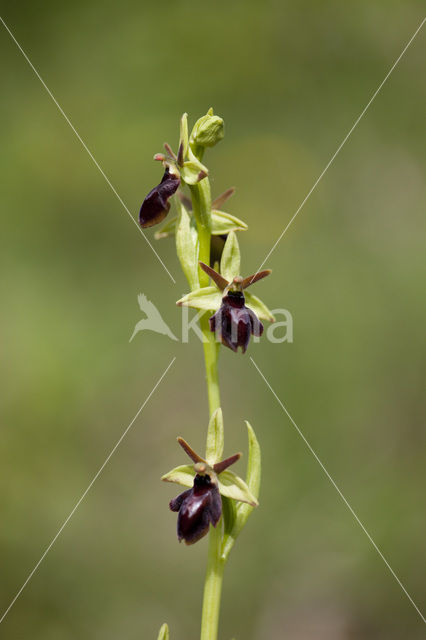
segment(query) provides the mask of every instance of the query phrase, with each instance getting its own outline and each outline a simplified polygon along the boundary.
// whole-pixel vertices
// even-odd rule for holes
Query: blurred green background
[[[136,295],[144,291],[178,335],[181,319],[174,302],[187,289],[170,240],[155,245],[178,282],[174,286],[3,27],[0,31],[2,98],[0,107],[2,192],[1,275],[1,368],[0,495],[1,611],[6,608],[174,355],[176,362],[0,627],[1,638],[68,639],[154,639],[163,620],[171,626],[171,640],[197,639],[206,553],[206,539],[192,548],[178,545],[168,501],[179,489],[160,483],[160,475],[185,460],[174,439],[180,434],[201,450],[208,419],[199,341],[181,344],[154,333],[140,333],[129,345],[129,337],[141,316]],[[161,177],[160,167],[151,159],[166,140],[176,147],[180,114],[188,110],[191,123],[211,106],[226,119],[226,139],[206,155],[215,195],[234,184],[238,190],[227,209],[248,222],[250,230],[240,237],[244,273],[256,270],[424,16],[421,1],[279,2],[124,2],[3,2],[2,16],[134,215],[146,193]],[[274,274],[256,290],[271,308],[286,307],[294,317],[294,344],[252,344],[250,352],[421,610],[426,600],[425,573],[425,279],[425,37],[423,29],[269,260]],[[246,356],[222,352],[220,366],[228,454],[246,447],[245,418],[254,425],[263,449],[264,472],[260,507],[250,520],[230,558],[225,577],[220,638],[328,640],[424,638],[423,622]]]

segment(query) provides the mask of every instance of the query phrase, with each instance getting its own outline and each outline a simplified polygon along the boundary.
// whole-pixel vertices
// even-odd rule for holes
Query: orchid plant
[[[162,476],[162,480],[183,485],[187,489],[171,501],[169,507],[177,515],[177,538],[190,546],[209,534],[209,543],[201,625],[201,640],[217,640],[223,573],[230,551],[252,512],[258,505],[261,470],[260,447],[254,431],[248,422],[248,463],[245,481],[228,468],[240,458],[240,452],[222,460],[224,445],[224,428],[218,377],[218,358],[221,345],[245,353],[252,335],[259,338],[263,331],[262,321],[274,322],[274,317],[262,301],[246,291],[248,287],[269,275],[272,271],[264,270],[245,277],[240,276],[240,251],[236,232],[248,230],[246,223],[221,209],[234,192],[232,187],[212,201],[208,168],[202,163],[205,150],[216,145],[224,136],[224,121],[211,110],[197,121],[189,136],[187,113],[182,116],[180,124],[180,137],[177,154],[165,143],[165,153],[155,154],[154,159],[162,163],[164,172],[161,182],[148,193],[143,202],[139,217],[140,225],[145,229],[163,222],[171,208],[170,198],[175,197],[177,215],[171,217],[155,235],[157,239],[175,236],[177,254],[190,289],[189,293],[177,301],[177,305],[191,307],[202,311],[199,321],[203,339],[210,418],[207,431],[206,451],[204,457],[195,452],[183,438],[179,437],[178,442],[190,459],[192,464],[181,464]],[[157,640],[169,640],[168,624],[162,624]]]

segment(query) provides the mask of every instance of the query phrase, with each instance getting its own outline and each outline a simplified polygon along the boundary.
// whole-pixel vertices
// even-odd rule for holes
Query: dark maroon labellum
[[[194,484],[192,488],[182,493],[171,501],[169,506],[172,511],[178,512],[177,529],[177,533],[179,541],[184,540],[187,545],[195,543],[207,534],[209,529],[210,523],[215,527],[220,519],[222,511],[222,504],[220,494],[218,488],[211,480],[209,475],[201,475],[197,474],[194,479]]]
[[[261,336],[263,332],[263,325],[253,311],[245,306],[245,299],[244,295],[241,291],[229,292],[223,297],[221,307],[210,319],[210,330],[216,333],[217,339],[221,341],[223,345],[228,347],[235,352],[241,346],[243,354],[246,351],[251,335],[257,336]]]
[[[180,183],[180,177],[170,173],[169,168],[166,169],[160,184],[152,189],[145,198],[141,207],[139,217],[140,225],[144,228],[153,226],[161,222],[166,216],[170,209],[169,199],[176,191]]]

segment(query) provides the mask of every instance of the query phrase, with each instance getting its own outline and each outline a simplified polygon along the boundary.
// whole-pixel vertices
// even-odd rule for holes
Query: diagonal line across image
[[[315,182],[278,238],[256,271],[257,274],[263,268],[266,262],[274,251],[304,206],[343,147],[365,114],[402,58],[424,25],[426,18],[424,18],[401,52],[376,90],[344,138]]]
[[[81,496],[59,529],[26,579],[0,618],[0,624],[1,624],[34,575],[49,552],[90,490],[129,431],[152,396],[176,360],[176,357],[173,358],[156,383],[138,410],[135,415],[122,434],[96,473],[86,489]]]
[[[4,27],[43,86],[68,124],[79,141],[110,188],[139,231],[150,248],[174,284],[177,283],[170,272],[146,235],[122,199],[113,185],[72,123],[37,70],[20,44],[17,40],[14,35],[0,15],[0,20]]]
[[[271,392],[297,432],[304,442],[308,449],[315,459],[334,488],[337,492],[352,515],[365,534],[372,545],[385,564],[400,587],[425,624],[426,624],[426,619],[391,566],[354,510],[336,483],[311,445],[306,438],[269,382],[252,357],[250,355],[250,360],[261,377]]]

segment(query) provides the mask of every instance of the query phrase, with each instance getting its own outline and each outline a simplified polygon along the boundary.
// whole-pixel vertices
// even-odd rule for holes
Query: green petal
[[[260,320],[265,320],[271,322],[275,322],[275,318],[270,311],[266,306],[258,297],[251,294],[246,291],[244,291],[246,306],[253,310],[256,314]]]
[[[176,225],[176,244],[177,254],[183,270],[191,289],[199,289],[198,266],[198,252],[199,248],[198,241],[198,236],[195,229],[192,228],[189,215],[184,205],[179,202],[179,216]]]
[[[241,478],[231,471],[227,470],[222,472],[218,477],[219,489],[220,493],[226,497],[246,503],[254,507],[258,506],[258,502],[255,496],[251,492],[248,486]]]
[[[211,466],[221,459],[224,446],[224,437],[223,416],[222,411],[219,407],[211,417],[208,428],[206,451],[206,460]]]
[[[222,299],[222,295],[215,286],[210,286],[199,289],[193,291],[176,302],[177,306],[186,306],[198,309],[215,311],[219,309]]]
[[[161,480],[174,483],[179,484],[186,487],[192,487],[194,482],[195,473],[194,469],[192,465],[181,465],[173,469],[166,474],[162,476]]]
[[[246,223],[234,216],[228,213],[217,210],[212,210],[212,235],[218,235],[227,234],[232,231],[244,231],[248,229],[248,227]]]
[[[238,241],[235,232],[231,231],[228,236],[224,246],[221,260],[220,271],[221,275],[229,281],[231,282],[234,278],[240,274],[240,251]]]
[[[169,629],[167,624],[165,622],[160,629],[159,634],[157,640],[169,640]]]
[[[259,444],[253,429],[250,424],[246,420],[246,424],[248,431],[249,446],[248,465],[246,479],[248,488],[257,499],[259,495],[261,475],[261,453]],[[222,552],[221,556],[223,560],[227,559],[236,539],[245,525],[249,516],[253,512],[253,507],[248,504],[237,504],[232,528],[225,529],[222,547]]]

